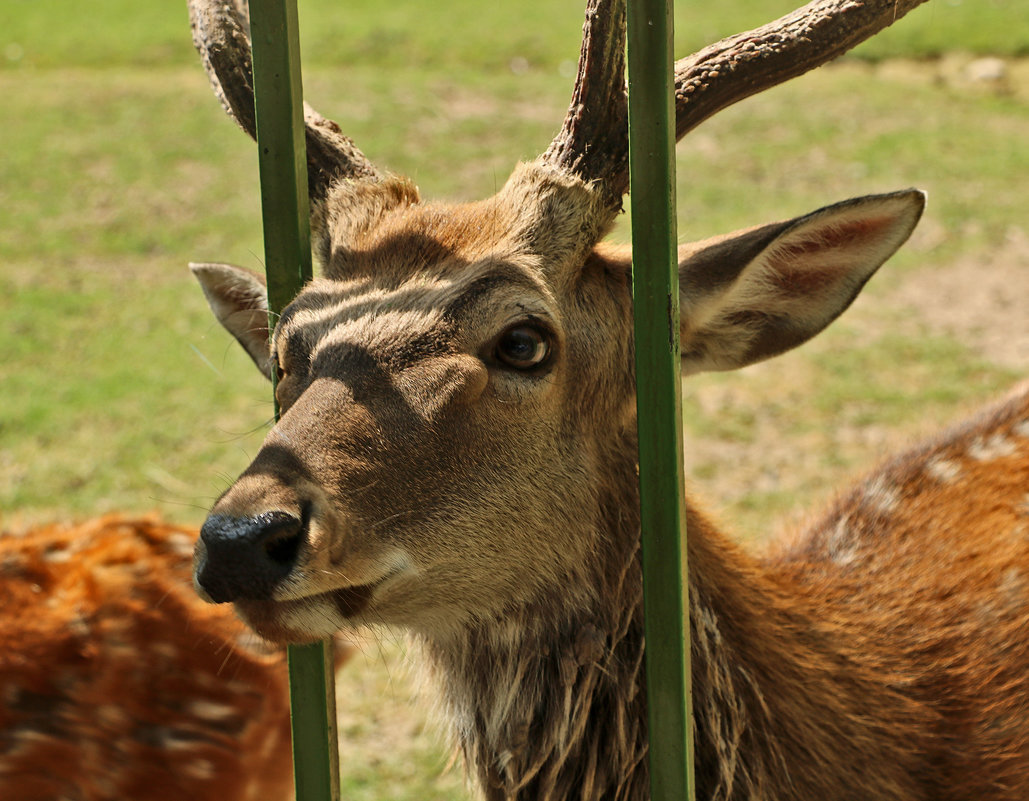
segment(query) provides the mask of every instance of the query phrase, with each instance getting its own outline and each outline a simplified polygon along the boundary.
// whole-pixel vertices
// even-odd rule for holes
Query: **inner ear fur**
[[[243,268],[223,263],[190,263],[190,268],[197,279],[215,316],[222,325],[243,347],[265,377],[271,379],[273,367],[270,351],[269,334],[269,318],[266,287],[262,277]]]
[[[788,220],[680,247],[680,325],[683,372],[736,369],[792,349],[820,332],[849,306],[869,278],[908,239],[924,208],[925,194],[914,189],[852,199]]]

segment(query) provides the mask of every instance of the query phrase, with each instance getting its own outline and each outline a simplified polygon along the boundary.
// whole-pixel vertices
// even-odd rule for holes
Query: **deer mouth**
[[[239,616],[244,623],[265,639],[280,644],[305,644],[328,638],[367,608],[379,583],[354,586],[297,599],[277,601],[238,600],[234,605]]]
[[[369,583],[344,587],[299,598],[280,600],[238,600],[234,604],[238,614],[246,624],[265,639],[282,644],[300,644],[312,642],[332,636],[336,631],[366,611],[377,591],[403,571],[393,570],[382,577]]]
[[[389,579],[389,575],[379,581],[369,584],[347,587],[335,590],[326,594],[333,602],[341,615],[345,618],[351,618],[361,613],[368,605],[375,590]]]

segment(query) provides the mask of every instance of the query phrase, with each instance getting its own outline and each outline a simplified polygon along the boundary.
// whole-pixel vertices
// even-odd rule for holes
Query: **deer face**
[[[598,247],[597,196],[588,186],[535,165],[523,165],[495,198],[462,206],[421,205],[407,185],[393,180],[366,187],[340,186],[331,198],[318,247],[327,268],[284,311],[270,340],[263,325],[266,313],[260,281],[237,268],[204,264],[194,268],[216,312],[267,374],[278,374],[276,394],[282,414],[253,463],[215,505],[197,548],[195,577],[199,591],[212,601],[234,601],[243,618],[267,638],[294,641],[325,637],[349,621],[396,623],[434,632],[534,604],[588,604],[601,543],[597,493],[608,461],[635,428],[628,256]],[[680,273],[684,288],[682,333],[686,369],[728,369],[780,352],[810,337],[843,310],[873,270],[907,237],[921,208],[921,194],[909,192],[848,202],[804,217],[684,247]]]
[[[216,315],[276,384],[282,414],[253,463],[214,506],[196,550],[194,583],[207,600],[235,603],[243,618],[269,639],[300,642],[324,637],[349,621],[395,623],[434,633],[529,606],[588,605],[598,582],[589,580],[611,548],[602,538],[600,496],[616,461],[622,480],[634,470],[634,393],[629,254],[600,245],[628,187],[624,44],[626,7],[618,0],[589,0],[574,100],[560,132],[541,159],[519,167],[496,197],[466,205],[423,205],[409,182],[382,176],[334,124],[307,108],[306,131],[314,245],[324,270],[284,311],[269,339],[263,284],[248,272],[224,265],[193,266]],[[923,207],[922,193],[911,191],[847,201],[811,214],[679,248],[683,372],[730,369],[780,353],[812,337],[845,309],[872,273],[908,237]],[[723,106],[836,54],[833,42],[794,36],[796,48],[757,50],[749,37],[721,50],[676,65],[678,135]],[[243,4],[189,0],[195,38],[217,94],[243,129],[254,135],[249,46]],[[868,34],[897,16],[896,7],[834,6],[831,13]]]
[[[394,186],[359,193],[344,188],[333,202],[348,211],[327,227],[326,277],[312,282],[283,313],[269,342],[260,325],[262,286],[233,267],[195,267],[216,308],[266,372],[278,372],[276,394],[282,414],[254,462],[214,507],[197,550],[197,583],[210,600],[235,602],[246,620],[269,637],[294,640],[325,636],[350,618],[438,628],[542,599],[555,587],[588,586],[581,573],[596,545],[589,477],[597,471],[599,430],[631,422],[630,303],[626,264],[582,253],[581,224],[594,199],[581,183],[555,181],[536,168],[524,168],[495,199],[462,207],[421,206],[407,193],[382,201]],[[525,553],[532,553],[546,568],[526,573]]]

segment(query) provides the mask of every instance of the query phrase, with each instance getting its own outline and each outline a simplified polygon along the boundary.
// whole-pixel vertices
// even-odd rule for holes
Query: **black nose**
[[[196,568],[196,580],[214,601],[218,603],[242,600],[270,600],[277,584],[293,570],[305,534],[306,522],[289,513],[278,511],[271,511],[252,517],[238,518],[212,514],[204,523],[200,535],[206,549],[206,555]]]

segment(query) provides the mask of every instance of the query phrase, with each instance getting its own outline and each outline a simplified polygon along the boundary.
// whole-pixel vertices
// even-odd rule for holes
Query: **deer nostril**
[[[291,572],[299,556],[310,520],[310,510],[305,507],[300,518],[287,512],[274,511],[247,518],[235,518],[218,515],[209,517],[200,532],[205,545],[205,558],[197,567],[196,581],[216,603],[243,599],[262,600],[271,598],[277,585]]]
[[[293,519],[283,523],[267,533],[263,543],[265,553],[269,559],[279,565],[293,565],[296,561],[300,548],[307,530],[309,519],[309,510],[305,507],[301,520]]]
[[[299,519],[291,514],[276,511],[257,516],[255,520],[259,528],[259,533],[255,540],[254,544],[262,549],[266,557],[277,566],[291,569],[298,556],[301,545],[306,535],[310,518],[310,507],[306,503]]]

